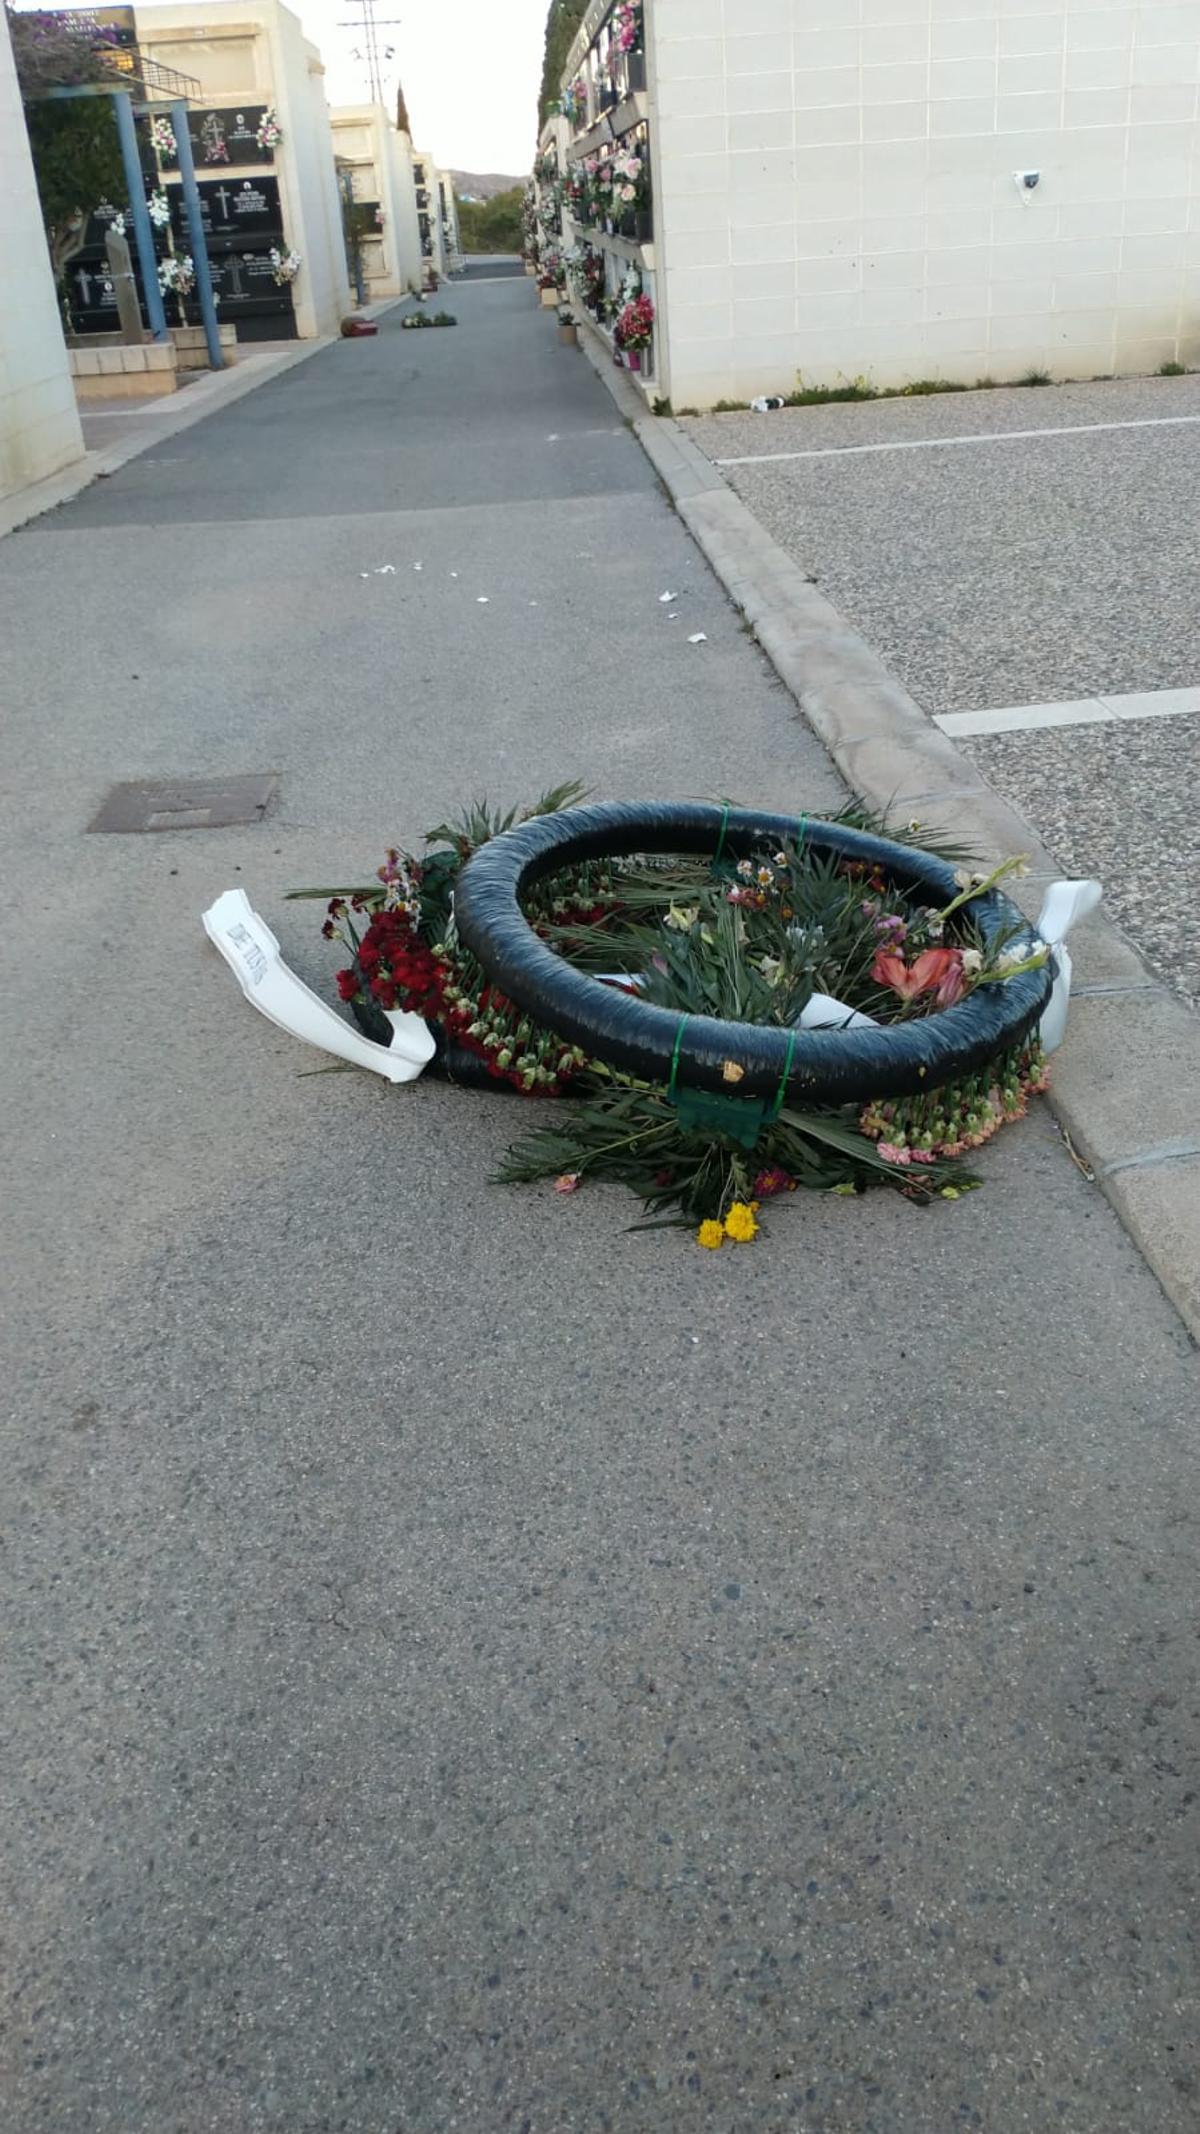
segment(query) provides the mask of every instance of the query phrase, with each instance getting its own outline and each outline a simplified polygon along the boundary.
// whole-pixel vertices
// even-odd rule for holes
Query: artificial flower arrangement
[[[293,250],[284,251],[272,246],[269,255],[272,271],[272,278],[277,286],[286,286],[296,280],[302,265],[302,256]]]
[[[162,117],[156,117],[150,121],[150,136],[151,144],[160,162],[173,163],[178,160],[178,146],[174,130],[170,121]]]
[[[615,324],[614,336],[618,346],[627,353],[639,353],[648,347],[652,339],[655,316],[655,308],[649,296],[643,293],[629,300],[620,311]]]
[[[547,245],[542,248],[537,284],[540,290],[564,288],[566,279],[566,265],[564,256],[556,246]]]
[[[577,128],[586,122],[588,106],[586,80],[581,74],[563,90],[559,101],[562,115],[567,121]]]
[[[637,0],[619,0],[613,12],[610,32],[613,48],[622,55],[641,49],[643,31],[641,6]]]
[[[169,224],[171,219],[169,198],[166,192],[160,189],[154,189],[147,198],[147,211],[152,225],[158,229],[165,229]]]
[[[606,267],[604,254],[589,244],[582,243],[575,246],[567,257],[567,267],[579,301],[597,319],[603,315],[606,303]]]
[[[158,273],[160,289],[163,294],[172,293],[180,299],[191,293],[195,286],[196,278],[194,262],[189,253],[170,254],[158,263]]]
[[[954,1200],[976,1185],[961,1159],[1024,1110],[1048,1079],[1036,1029],[960,1082],[911,1096],[804,1108],[788,1096],[785,1075],[773,1105],[707,1095],[623,1073],[538,1023],[500,990],[456,931],[453,894],[460,871],[481,847],[514,826],[577,804],[581,790],[573,785],[547,794],[525,813],[496,814],[482,804],[429,832],[420,857],[392,849],[370,885],[294,892],[328,900],[323,932],[347,951],[336,988],[366,1035],[390,1042],[386,1011],[402,1010],[430,1020],[453,1080],[509,1085],[526,1096],[573,1099],[511,1147],[497,1176],[508,1183],[550,1179],[565,1193],[594,1178],[629,1185],[652,1220],[692,1225],[704,1248],[754,1240],[764,1204],[803,1186],[846,1194],[888,1184],[913,1201]],[[1050,952],[1015,912],[1013,927],[987,939],[972,919],[971,903],[1021,866],[1010,861],[986,875],[959,870],[953,895],[935,908],[900,888],[884,868],[807,848],[802,822],[794,839],[735,862],[690,858],[590,860],[547,875],[521,901],[531,931],[575,968],[675,1013],[795,1031],[814,1005],[884,1027],[926,1018],[1045,964]],[[833,821],[881,833],[883,821],[850,807]],[[921,831],[915,822],[889,839],[913,845]]]
[[[442,310],[430,315],[422,310],[402,315],[400,322],[401,329],[407,330],[454,326],[458,323],[456,317]]]
[[[261,152],[272,151],[281,144],[283,136],[274,106],[264,111],[255,135],[256,145]]]
[[[644,206],[647,198],[646,159],[633,149],[623,149],[613,158],[610,196],[618,213]]]

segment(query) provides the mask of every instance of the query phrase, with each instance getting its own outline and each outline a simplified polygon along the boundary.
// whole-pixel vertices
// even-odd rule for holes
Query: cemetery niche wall
[[[278,179],[268,175],[240,175],[207,179],[198,176],[201,215],[220,322],[234,324],[239,341],[296,338],[296,325],[291,284],[276,284],[271,252],[287,250]],[[167,183],[176,250],[187,250],[186,220],[181,188]],[[189,325],[199,323],[199,307],[193,294],[183,299]]]

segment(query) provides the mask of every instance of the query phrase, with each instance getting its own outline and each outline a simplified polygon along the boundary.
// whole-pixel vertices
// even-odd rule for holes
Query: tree
[[[396,96],[396,125],[398,131],[411,137],[411,129],[405,96],[402,85],[398,81]]]
[[[63,16],[35,13],[21,14],[8,9],[8,21],[47,240],[56,283],[60,283],[66,266],[82,245],[90,215],[105,197],[122,198],[126,184],[111,96],[104,95],[58,100],[49,99],[51,90],[102,82],[113,77],[106,55],[113,33],[87,29]]]
[[[522,190],[518,187],[496,195],[490,200],[479,202],[459,200],[458,205],[460,239],[464,251],[478,253],[510,253],[522,250]]]
[[[589,4],[589,0],[551,0],[546,25],[544,66],[539,106],[539,132],[544,125],[551,105],[559,96],[561,79],[571,45]]]

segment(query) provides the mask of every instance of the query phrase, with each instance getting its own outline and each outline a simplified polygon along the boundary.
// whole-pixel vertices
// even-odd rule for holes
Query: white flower
[[[738,863],[736,872],[741,879],[749,883],[753,878],[754,871],[752,862],[744,859]]]
[[[968,948],[961,951],[961,963],[964,974],[968,976],[976,976],[981,971],[983,962],[982,954],[979,950]]]
[[[682,907],[672,902],[663,922],[669,929],[682,933],[688,932],[698,919],[700,912],[700,906]]]

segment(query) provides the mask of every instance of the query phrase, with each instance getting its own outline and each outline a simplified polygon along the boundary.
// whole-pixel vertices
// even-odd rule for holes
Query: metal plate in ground
[[[260,773],[214,778],[193,778],[126,782],[113,787],[88,827],[90,832],[132,833],[225,827],[261,823],[278,785],[278,773]]]

